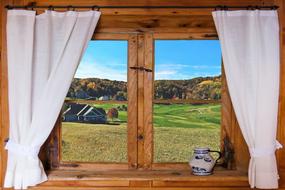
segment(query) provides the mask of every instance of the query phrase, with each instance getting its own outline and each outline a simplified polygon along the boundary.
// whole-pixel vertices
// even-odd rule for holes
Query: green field
[[[220,137],[220,110],[221,106],[219,104],[197,105],[183,104],[161,105],[154,105],[154,162],[187,162],[193,151],[194,147],[206,146],[216,150],[219,149]],[[62,129],[62,157],[63,161],[82,161],[105,162],[127,162],[127,126],[126,128],[127,115],[127,111],[119,111],[119,115],[120,125],[90,124],[63,122]],[[103,105],[96,105],[96,107],[101,107],[107,110],[110,108],[120,106],[113,104],[107,104]]]

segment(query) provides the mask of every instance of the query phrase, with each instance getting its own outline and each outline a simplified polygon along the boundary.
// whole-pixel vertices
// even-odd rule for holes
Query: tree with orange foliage
[[[118,118],[119,114],[118,110],[115,108],[110,108],[107,113],[108,118],[112,119],[112,122],[114,118]]]

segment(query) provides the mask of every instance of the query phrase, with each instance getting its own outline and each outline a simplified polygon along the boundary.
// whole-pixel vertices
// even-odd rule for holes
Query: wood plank
[[[119,163],[109,162],[111,163],[105,162],[65,162],[61,161],[58,168],[52,168],[54,169],[58,169],[68,171],[72,170],[75,171],[106,171],[123,170],[128,170],[129,168],[129,164],[127,163]]]
[[[138,143],[138,168],[141,169],[144,167],[144,121],[144,72],[142,71],[137,71],[138,73],[138,137],[137,135]],[[143,67],[144,65],[144,58],[145,60],[144,53],[144,35],[139,34],[138,37],[138,67]]]
[[[242,0],[244,1],[236,0],[205,0],[201,1],[193,0],[179,0],[181,1],[173,0],[166,0],[162,1],[158,0],[139,0],[135,1],[127,0],[119,0],[121,1],[115,0],[79,0],[81,1],[75,0],[69,0],[68,3],[64,0],[28,0],[24,1],[27,3],[31,2],[35,2],[39,5],[73,5],[90,5],[88,6],[95,5],[106,6],[110,5],[117,6],[164,6],[170,6],[174,5],[179,6],[206,6],[227,5],[237,5],[241,6],[254,5],[272,5],[274,4],[274,0]]]
[[[211,183],[211,187],[228,187],[232,185],[232,186],[245,187],[249,187],[248,182],[243,180],[239,181],[238,181],[235,176],[232,180],[233,181],[228,180],[224,181],[217,181],[217,179],[213,179],[213,181],[207,181],[208,183],[206,183],[202,180],[192,181],[170,181],[154,180],[153,182],[153,186],[156,187],[196,187],[200,188],[201,187],[205,187],[209,186],[208,182],[209,183]]]
[[[180,15],[187,16],[194,16],[192,15],[199,16],[207,16],[211,15],[212,9],[202,9],[204,10],[198,9],[174,9],[176,8],[170,9],[162,9],[164,8],[158,9],[141,9],[135,8],[137,9],[132,8],[122,9],[112,9],[102,8],[98,11],[102,12],[102,14],[103,16],[108,15],[134,15],[138,16],[149,15],[170,16],[182,16]],[[80,9],[83,10],[85,9]]]
[[[48,142],[47,148],[49,160],[49,165],[50,169],[53,168],[58,168],[61,160],[61,150],[62,142],[61,127],[61,123],[62,119],[61,118],[61,114],[60,114],[50,135],[47,142]]]
[[[92,35],[92,40],[129,40],[129,36],[130,38],[129,34],[117,33],[104,33],[94,32],[93,37]]]
[[[2,115],[2,99],[1,97],[0,99],[0,106],[1,110],[0,119],[1,123],[0,138],[1,145],[0,158],[0,170],[1,176],[4,176],[4,172],[3,165],[4,167],[3,150],[5,145],[3,143],[5,137],[4,136],[2,130],[3,132]],[[2,42],[3,34],[3,30],[2,30],[1,30],[0,37],[0,53],[1,73],[0,82],[1,88],[0,92],[2,97],[3,93],[2,92],[2,75],[3,53],[3,48],[2,50],[3,44],[3,40]],[[4,6],[4,1],[0,1],[0,25],[1,29],[5,26],[2,25],[4,21],[4,11],[5,13]],[[0,183],[2,187],[3,181],[3,177],[0,177]]]
[[[49,181],[48,183],[44,183],[40,185],[42,186],[65,187],[65,186],[76,187],[80,186],[87,187],[124,187],[128,187],[129,185],[129,181],[127,180],[112,180],[108,179],[96,180],[80,180],[84,175],[83,173],[82,175],[78,175],[75,180],[71,180],[55,181]]]
[[[235,140],[234,136],[236,134],[231,131],[235,131],[233,129],[233,117],[235,117],[231,100],[228,89],[224,68],[222,63],[222,83],[221,94],[222,92],[221,100],[222,104],[221,111],[221,144],[220,148],[223,155],[223,166],[229,169],[233,169],[235,168],[234,149],[233,145],[234,145]]]
[[[136,16],[119,16],[121,15],[111,16],[107,15],[101,17],[99,21],[98,25],[96,29],[97,32],[160,32],[164,33],[175,32],[184,32],[207,33],[216,33],[216,31],[212,17],[213,16],[175,16],[177,17],[169,16],[158,16],[154,15]]]
[[[214,172],[214,174],[206,177],[204,176],[195,176],[190,173],[190,170],[150,170],[144,171],[138,170],[126,171],[128,170],[94,171],[87,171],[83,170],[79,171],[75,170],[56,170],[51,170],[49,173],[49,179],[52,181],[60,181],[64,179],[69,180],[74,180],[78,178],[81,180],[103,180],[101,179],[115,180],[167,180],[165,181],[172,180],[181,181],[181,180],[185,181],[190,180],[194,181],[198,180],[203,181],[207,181],[215,179],[219,181],[230,180],[234,179],[236,176],[238,180],[242,180],[247,181],[247,173],[239,172],[235,170],[218,170]]]
[[[235,135],[234,138],[234,147],[235,155],[234,153],[235,159],[235,161],[236,169],[243,172],[247,172],[248,170],[249,163],[250,157],[249,153],[248,148],[242,134],[237,120],[233,109],[232,114],[233,121],[232,119],[233,125],[232,123],[233,130],[230,132]]]
[[[170,9],[162,9],[153,9],[133,8],[121,8],[115,9],[101,8],[99,11],[101,12],[101,16],[129,16],[134,15],[138,16],[149,15],[172,16],[199,16],[209,16],[213,10],[214,9],[174,9],[176,8]],[[42,8],[36,8],[37,14],[41,14],[46,10]],[[89,8],[77,8],[74,10],[79,11],[85,11],[91,9]],[[67,10],[65,9],[55,9],[57,8],[53,9],[56,11],[60,11],[61,12]]]
[[[55,127],[54,127],[46,141],[41,148],[39,153],[39,157],[42,162],[45,169],[45,170],[49,170],[52,168],[56,168],[59,166],[61,149],[61,132],[60,128],[61,124],[61,116],[59,116],[55,124]]]
[[[190,169],[189,164],[184,162],[185,163],[179,163],[171,162],[173,163],[169,162],[171,163],[163,162],[165,163],[153,163],[152,165],[152,169],[155,170],[191,170],[191,167]]]
[[[178,33],[155,33],[153,34],[153,38],[157,40],[178,40],[176,39],[182,40],[180,39],[187,40],[192,40],[197,39],[206,40],[204,39],[211,40],[217,40],[218,38],[218,36],[216,32],[214,33],[196,33],[190,32],[192,33],[179,33],[179,35],[176,34]]]
[[[148,187],[71,187],[67,186],[65,187],[56,187],[57,190],[146,190],[150,188]],[[252,190],[251,188],[247,187],[167,187],[167,189],[168,190]],[[48,187],[38,186],[40,187],[33,187],[30,189],[37,190],[54,190],[55,187],[54,186]],[[165,190],[166,188],[166,187],[153,187],[150,189],[155,190]],[[284,188],[279,188],[279,190],[285,190]]]
[[[131,180],[129,183],[129,187],[151,187],[152,185],[152,181],[150,180]]]
[[[285,116],[284,118],[285,112],[285,46],[285,11],[285,4],[284,0],[276,0],[276,4],[281,7],[278,10],[279,21],[280,29],[280,77],[280,83],[279,87],[280,89],[279,100],[278,121],[277,138],[284,147],[285,143]],[[285,157],[285,150],[284,148],[277,151],[277,159],[279,168],[280,176],[280,185],[284,187],[285,187],[285,165],[284,161]]]
[[[240,129],[239,126],[233,106],[231,101],[227,86],[226,75],[223,67],[222,72],[222,116],[221,139],[221,149],[224,155],[227,152],[233,152],[234,159],[232,160],[223,160],[227,162],[223,164],[225,168],[226,167],[230,169],[236,169],[243,172],[247,172],[248,170],[249,160],[250,158],[247,146]]]
[[[128,40],[129,45],[128,62],[128,114],[128,159],[129,169],[135,169],[137,168],[138,156],[138,147],[137,143],[138,131],[138,98],[137,100],[138,94],[137,88],[138,84],[138,72],[135,70],[129,69],[130,67],[134,67],[137,66],[138,62],[138,51],[137,53],[138,45],[138,38],[136,34],[131,34],[129,37],[129,42]]]
[[[279,172],[279,178],[280,176],[279,183],[279,187],[281,188],[285,188],[285,179],[284,181],[285,177],[285,173],[283,169],[280,169]]]
[[[145,70],[144,75],[144,82],[143,80],[144,86],[144,135],[145,139],[144,144],[144,168],[147,169],[151,169],[151,167],[153,160],[153,106],[152,102],[153,98],[154,74],[153,72],[146,72]],[[146,35],[145,33],[144,54],[145,58],[144,65],[145,68],[154,71],[154,58],[153,60],[154,55],[153,38],[151,33],[147,33]]]
[[[138,187],[156,187],[207,187],[248,187],[247,177],[246,173],[242,173],[234,171],[216,171],[213,175],[205,177],[201,176],[195,176],[190,174],[189,170],[150,171],[140,171],[136,170],[132,171],[102,171],[98,172],[92,171],[70,171],[54,170],[49,173],[49,181],[45,182],[37,187],[65,187],[69,186],[76,187],[112,187],[110,186],[117,187],[121,186]]]

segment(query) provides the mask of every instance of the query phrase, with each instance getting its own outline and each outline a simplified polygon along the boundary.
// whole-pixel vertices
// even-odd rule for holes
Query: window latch
[[[138,70],[141,71],[152,72],[152,70],[144,67],[130,67],[130,69]]]
[[[136,138],[139,140],[143,140],[144,138],[145,137],[141,134]]]

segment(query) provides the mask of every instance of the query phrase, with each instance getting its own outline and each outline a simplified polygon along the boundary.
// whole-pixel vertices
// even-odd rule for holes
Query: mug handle
[[[210,150],[209,152],[211,152],[218,153],[219,157],[217,158],[215,162],[217,163],[217,161],[221,159],[222,155],[220,151],[214,151]]]

